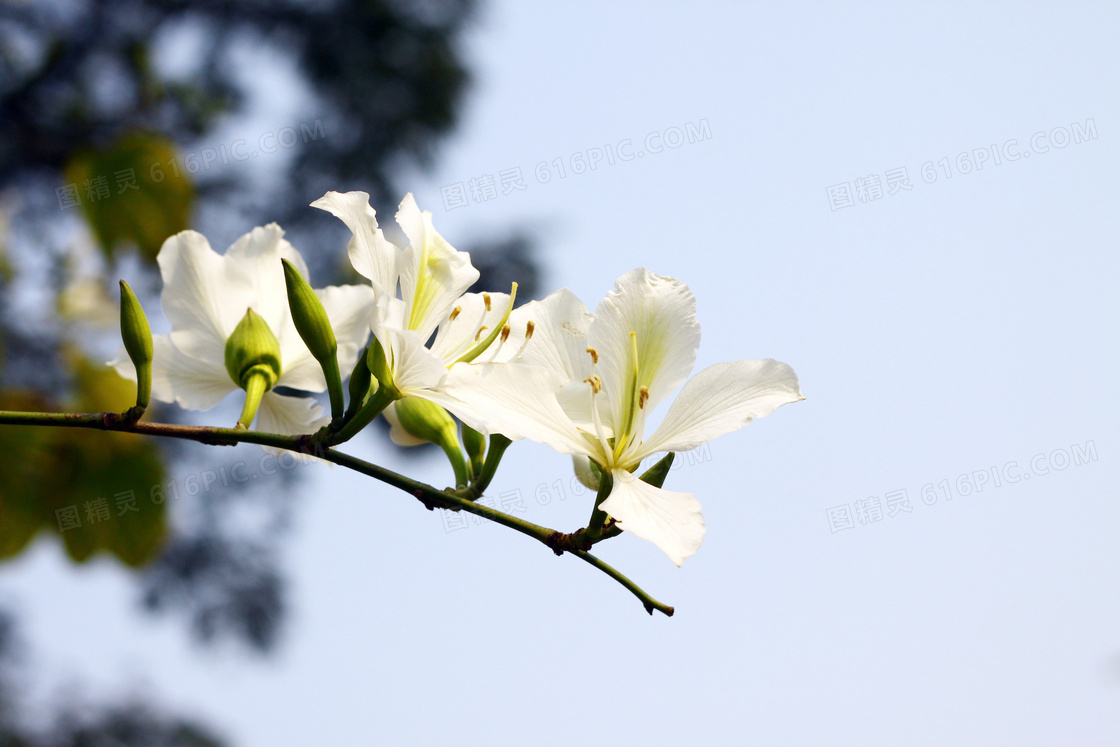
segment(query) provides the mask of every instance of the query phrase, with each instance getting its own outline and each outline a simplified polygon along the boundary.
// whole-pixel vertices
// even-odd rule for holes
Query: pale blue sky
[[[703,504],[709,532],[702,550],[678,569],[653,547],[626,535],[602,548],[603,556],[678,613],[650,619],[627,592],[583,564],[496,526],[451,531],[410,498],[333,468],[306,481],[286,562],[293,608],[284,642],[273,659],[193,650],[177,625],[133,613],[134,591],[108,562],[73,570],[47,542],[0,574],[0,596],[20,601],[47,693],[78,680],[92,693],[132,689],[204,718],[238,744],[563,744],[580,732],[592,743],[707,744],[1112,745],[1120,738],[1120,584],[1117,341],[1118,10],[1111,3],[955,4],[932,8],[806,4],[773,9],[714,3],[545,6],[487,2],[467,44],[478,82],[434,175],[416,175],[412,189],[453,245],[517,224],[537,228],[547,264],[546,289],[569,286],[593,307],[621,273],[640,265],[687,281],[697,295],[703,338],[697,368],[728,359],[775,357],[795,367],[807,398],[710,445],[710,458],[674,471],[666,487],[694,492]],[[571,480],[568,460],[531,443],[510,450],[493,492],[522,490],[530,520],[570,530],[582,525],[590,506],[586,494],[538,505],[536,487]],[[712,137],[559,179],[553,161],[629,139],[643,153],[646,134],[705,121]],[[527,189],[447,211],[440,188],[521,167]],[[956,164],[994,146],[1003,156],[965,174]],[[833,210],[827,189],[847,182],[855,204]],[[859,201],[857,179],[879,177],[883,197]],[[887,172],[906,167],[911,189],[887,194]],[[857,501],[878,498],[882,519],[859,523]],[[427,480],[446,480],[447,466],[435,458],[416,467]],[[888,516],[886,494],[902,490],[911,510]],[[845,505],[855,526],[837,531],[827,512]],[[956,482],[973,484],[989,475],[982,492],[963,495]],[[555,177],[542,185],[533,172],[542,161]]]

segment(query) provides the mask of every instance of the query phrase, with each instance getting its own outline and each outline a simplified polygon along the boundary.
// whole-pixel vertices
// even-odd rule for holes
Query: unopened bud
[[[235,383],[242,388],[246,388],[251,377],[260,376],[264,378],[266,391],[275,385],[281,374],[280,349],[278,341],[265,320],[250,308],[227,341],[225,351],[225,362],[227,371]]]
[[[415,438],[435,443],[442,446],[452,441],[457,449],[459,446],[456,423],[447,411],[440,406],[423,399],[415,397],[407,397],[397,401],[395,405],[397,417],[403,429]]]
[[[289,306],[296,329],[308,349],[321,366],[330,396],[332,416],[337,418],[343,415],[344,404],[341,379],[337,359],[337,341],[330,322],[320,299],[296,268],[287,259],[282,259]]]
[[[120,320],[122,337],[125,348],[136,369],[137,377],[137,406],[145,408],[150,401],[152,360],[153,356],[153,343],[151,330],[142,307],[128,284],[121,279],[120,283],[121,295]]]
[[[486,437],[464,423],[461,426],[461,433],[464,448],[471,465],[473,474],[476,476],[480,474],[484,461],[486,450]]]
[[[349,403],[349,409],[355,411],[360,407],[369,391],[372,378],[366,359],[368,348],[361,352],[350,375],[348,383]]]
[[[337,351],[337,344],[334,332],[322,303],[312,288],[295,267],[288,260],[282,259],[288,299],[293,321],[297,331],[313,356],[320,363],[335,358]]]
[[[444,408],[426,400],[415,397],[406,397],[395,402],[396,417],[401,427],[415,438],[434,443],[442,449],[451,461],[456,477],[457,487],[469,484],[470,474],[458,438],[458,428],[456,422]]]
[[[366,362],[369,371],[373,378],[377,380],[380,388],[388,393],[397,391],[395,386],[391,368],[387,360],[384,348],[375,336],[371,340],[367,349]]]

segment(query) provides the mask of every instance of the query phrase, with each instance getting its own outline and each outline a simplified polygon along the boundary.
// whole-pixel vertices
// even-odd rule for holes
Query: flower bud
[[[459,429],[451,415],[437,404],[411,396],[395,402],[396,419],[410,436],[434,443],[443,450],[455,471],[456,487],[465,486],[470,482],[470,472],[463,454],[463,449],[459,445]]]
[[[360,408],[369,392],[372,379],[366,360],[368,348],[362,350],[349,377],[348,384],[349,403],[348,412],[350,416]]]
[[[396,401],[395,406],[397,420],[403,429],[415,438],[435,443],[443,450],[450,460],[455,471],[456,480],[459,485],[466,485],[469,481],[469,473],[458,438],[458,428],[456,422],[444,408],[426,400],[414,397],[407,397]]]
[[[250,308],[227,341],[225,351],[225,362],[227,371],[233,380],[240,388],[247,389],[251,377],[263,377],[266,391],[275,385],[281,374],[280,355],[280,347],[278,341],[265,320]]]
[[[371,340],[367,349],[366,362],[372,377],[378,381],[380,388],[388,394],[397,392],[390,366],[386,358],[385,351],[379,340],[374,336]],[[393,398],[399,399],[399,396]]]
[[[137,375],[137,406],[145,409],[150,400],[151,382],[151,371],[153,355],[153,343],[151,330],[142,307],[128,284],[121,279],[120,283],[121,295],[120,320],[122,337],[125,348],[136,369]]]
[[[321,363],[327,360],[335,358],[337,354],[337,342],[331,325],[321,301],[311,287],[294,266],[288,260],[282,259],[288,299],[293,321],[297,331],[314,358]]]
[[[467,425],[464,422],[461,427],[462,439],[464,447],[471,465],[473,475],[480,475],[483,466],[486,450],[486,438],[480,433]]]
[[[407,397],[395,402],[397,417],[402,427],[412,436],[419,439],[432,442],[443,447],[447,444],[453,444],[455,448],[459,448],[456,422],[442,407],[426,400],[414,397]]]
[[[331,402],[332,417],[337,418],[342,417],[344,405],[342,385],[337,359],[337,341],[329,319],[318,296],[299,272],[287,259],[282,259],[289,306],[294,324],[301,338],[314,358],[318,361],[323,371]]]

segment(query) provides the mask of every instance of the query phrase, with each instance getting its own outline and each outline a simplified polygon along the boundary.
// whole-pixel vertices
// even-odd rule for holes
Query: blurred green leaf
[[[107,148],[77,151],[66,168],[66,180],[78,188],[84,215],[107,258],[123,245],[134,244],[144,257],[153,262],[165,238],[188,227],[195,191],[188,172],[192,164],[181,163],[173,144],[169,140],[152,134],[132,133],[122,137]]]
[[[69,557],[80,564],[102,550],[135,568],[153,559],[168,535],[162,488],[164,470],[154,442],[129,434],[62,428],[30,427],[8,427],[0,429],[0,448],[6,457],[0,461],[0,560],[17,556],[41,529],[60,535]],[[133,404],[134,384],[119,377],[113,370],[73,353],[68,356],[75,383],[77,407],[83,411],[122,410]],[[0,408],[34,410],[53,409],[35,394],[1,392]]]

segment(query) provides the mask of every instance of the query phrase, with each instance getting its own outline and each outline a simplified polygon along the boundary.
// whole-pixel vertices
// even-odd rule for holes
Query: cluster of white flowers
[[[353,233],[348,248],[351,264],[371,285],[330,287],[313,291],[329,324],[321,327],[338,359],[327,367],[323,345],[307,344],[310,325],[293,316],[289,270],[308,275],[302,259],[275,224],[252,230],[219,256],[202,235],[189,230],[167,239],[157,258],[164,283],[161,301],[173,331],[153,338],[151,396],[190,409],[211,409],[232,390],[245,389],[247,402],[238,425],[275,433],[302,434],[364,426],[362,412],[390,420],[394,440],[407,446],[432,438],[429,431],[409,426],[430,411],[449,412],[475,432],[541,442],[573,457],[582,480],[596,487],[609,479],[610,492],[598,507],[617,527],[655,544],[678,565],[699,548],[705,530],[699,502],[691,493],[664,490],[634,476],[639,463],[652,453],[686,451],[802,398],[794,370],[775,360],[747,360],[716,364],[690,378],[700,340],[694,296],[684,282],[639,268],[623,275],[593,313],[567,288],[513,309],[516,287],[509,293],[465,293],[480,278],[467,253],[455,250],[432,226],[431,213],[420,211],[410,193],[402,202],[395,217],[409,243],[402,247],[385,238],[365,192],[329,193],[312,204],[339,217]],[[333,420],[310,398],[279,394],[275,386],[320,393],[332,386],[330,370],[352,371],[351,406],[342,416],[332,390]],[[643,436],[647,415],[680,386],[681,391],[652,435]],[[112,364],[124,377],[137,378],[124,350]]]

